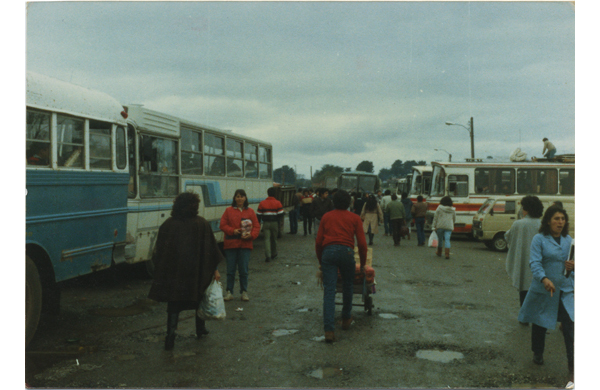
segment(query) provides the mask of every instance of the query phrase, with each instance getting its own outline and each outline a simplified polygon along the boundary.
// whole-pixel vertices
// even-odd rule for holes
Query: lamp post
[[[443,149],[433,149],[436,151],[441,151],[445,152],[449,154],[449,162],[451,162],[452,155],[447,151]]]
[[[455,125],[463,127],[468,131],[470,135],[471,147],[471,158],[474,159],[474,134],[473,121],[473,117],[471,117],[469,123],[469,127],[466,126],[462,124],[450,122],[445,122],[446,125]]]

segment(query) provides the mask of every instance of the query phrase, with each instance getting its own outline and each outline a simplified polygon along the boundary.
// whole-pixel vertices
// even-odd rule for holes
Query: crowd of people
[[[262,228],[265,238],[265,256],[267,263],[277,257],[277,238],[284,214],[283,206],[275,197],[275,188],[269,188],[266,199],[260,203],[256,212],[249,207],[247,195],[243,189],[235,190],[230,208],[225,209],[219,228],[224,232],[223,257],[208,222],[198,215],[200,200],[196,193],[182,193],[175,199],[170,218],[160,227],[153,259],[157,270],[148,298],[167,303],[167,333],[164,349],[173,349],[179,313],[183,310],[197,309],[207,287],[213,279],[220,280],[217,264],[224,259],[227,264],[227,279],[224,300],[233,300],[236,270],[239,275],[241,301],[248,301],[248,266],[253,245]],[[290,234],[298,234],[298,220],[302,219],[305,236],[316,232],[315,249],[323,282],[323,320],[326,343],[335,342],[334,301],[339,272],[342,282],[342,330],[348,330],[352,321],[352,300],[355,275],[355,246],[358,250],[361,273],[365,270],[368,245],[373,245],[380,224],[384,224],[384,236],[392,236],[395,247],[399,246],[402,238],[410,239],[409,228],[413,218],[417,233],[417,246],[425,246],[424,223],[429,206],[420,195],[414,204],[404,192],[400,198],[390,192],[362,193],[320,188],[313,193],[311,189],[300,190],[296,194],[290,215]],[[574,260],[570,254],[572,250],[568,215],[559,201],[545,210],[541,202],[536,196],[525,196],[521,202],[519,218],[505,235],[508,246],[506,269],[513,285],[519,292],[520,309],[517,320],[524,326],[532,325],[531,342],[534,363],[543,364],[546,329],[553,329],[560,322],[567,353],[568,370],[573,376],[574,367]],[[456,217],[452,199],[446,195],[435,210],[432,226],[438,237],[436,255],[441,256],[445,248],[445,258],[449,259],[451,245],[450,241]],[[197,338],[209,333],[203,320],[196,316]]]

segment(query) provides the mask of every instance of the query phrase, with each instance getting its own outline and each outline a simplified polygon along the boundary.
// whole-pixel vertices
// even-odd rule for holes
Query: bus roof
[[[551,162],[538,162],[530,161],[528,162],[510,162],[502,163],[466,162],[462,163],[446,162],[432,162],[432,166],[438,165],[437,166],[457,168],[492,168],[513,167],[517,168],[522,167],[536,167],[541,168],[546,167],[569,166],[575,167],[575,163]]]
[[[431,172],[433,168],[431,167],[433,166],[425,165],[416,165],[411,167],[412,170],[416,170],[422,172]]]
[[[26,105],[30,107],[45,110],[49,110],[70,115],[82,116],[86,118],[125,124],[125,120],[121,113],[123,109],[122,105],[114,98],[106,93],[90,89],[32,72],[27,72]]]
[[[377,176],[377,174],[363,171],[350,171],[346,172],[342,172],[341,175],[350,174],[348,175],[353,175],[372,176]]]
[[[243,139],[249,141],[255,142],[262,145],[271,146],[271,143],[243,135],[235,133],[230,130],[225,130],[219,129],[192,121],[149,109],[140,104],[125,104],[129,116],[128,121],[145,130],[159,134],[166,134],[174,136],[179,135],[179,130],[180,126],[204,130],[215,133],[223,134],[230,137]]]

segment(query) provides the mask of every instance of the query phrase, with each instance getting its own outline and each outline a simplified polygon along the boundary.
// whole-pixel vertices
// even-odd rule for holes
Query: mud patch
[[[436,362],[447,363],[464,358],[463,354],[459,352],[440,350],[418,350],[415,355],[417,358],[424,359]]]

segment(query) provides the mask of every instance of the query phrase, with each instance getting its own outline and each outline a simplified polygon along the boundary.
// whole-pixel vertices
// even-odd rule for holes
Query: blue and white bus
[[[148,273],[152,273],[153,264],[151,258],[159,226],[169,217],[174,197],[181,192],[192,191],[199,194],[201,201],[199,214],[209,221],[218,243],[223,241],[223,234],[219,229],[220,218],[231,203],[236,189],[245,189],[250,207],[256,210],[259,202],[267,198],[267,189],[273,185],[272,148],[270,143],[204,125],[145,108],[140,105],[126,104],[125,108],[128,116],[129,171],[127,233],[124,257],[128,263],[146,262]]]
[[[109,267],[115,258],[115,253],[124,253],[128,210],[127,191],[129,180],[125,111],[119,102],[108,95],[34,73],[27,73],[26,109],[26,344],[33,338],[42,312],[58,310],[60,291],[55,283]]]

